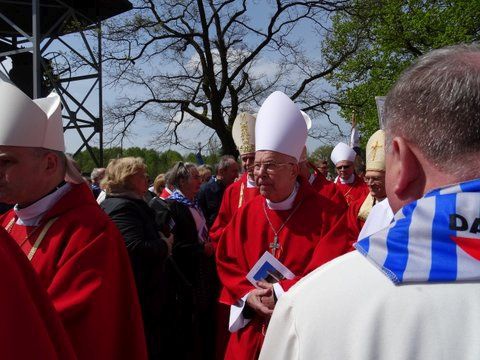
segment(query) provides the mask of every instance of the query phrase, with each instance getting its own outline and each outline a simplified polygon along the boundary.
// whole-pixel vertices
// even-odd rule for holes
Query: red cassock
[[[40,281],[23,253],[4,229],[0,229],[0,272],[1,276],[0,287],[0,358],[5,359],[39,359],[43,360],[60,359],[76,359],[67,335],[57,314],[54,309],[48,296]]]
[[[320,172],[313,164],[309,163],[309,166],[313,169],[315,177],[311,185],[319,194],[329,199],[344,211],[348,208],[346,201],[343,195],[337,186],[332,182],[327,180],[324,175],[320,173]]]
[[[245,172],[238,181],[233,183],[225,190],[217,217],[210,230],[209,235],[213,245],[216,248],[224,230],[239,208],[243,206],[260,193],[257,187],[247,187],[247,173]],[[223,359],[225,350],[230,334],[228,330],[229,312],[229,307],[223,304],[218,304],[217,309],[216,350],[216,359]]]
[[[353,235],[357,238],[362,228],[365,223],[365,220],[362,220],[358,217],[360,209],[365,200],[366,199],[358,199],[360,200],[353,201],[350,205],[347,211],[347,221],[349,230],[351,231]]]
[[[245,172],[239,180],[233,183],[225,190],[217,217],[210,230],[209,235],[212,242],[216,247],[224,230],[237,211],[237,210],[259,194],[259,191],[257,187],[247,187],[247,173]]]
[[[92,196],[91,191],[86,184],[75,185],[44,215],[38,229],[42,229],[51,219],[56,218],[47,232],[30,262],[48,293],[70,339],[77,357],[81,359],[146,359],[147,357],[141,314],[134,281],[127,252],[121,234],[98,205]],[[35,233],[34,239],[27,238],[27,233],[33,232],[34,228],[13,224],[11,235],[21,247],[25,254],[29,254],[41,230]],[[15,212],[11,211],[2,216],[1,221],[4,228],[8,228],[15,216]]]
[[[338,178],[335,183],[337,187],[343,195],[348,205],[349,205],[354,201],[361,199],[365,199],[365,198],[369,193],[368,187],[364,181],[355,174],[355,179],[353,183],[349,184],[342,184]]]
[[[301,278],[324,263],[348,251],[352,240],[346,230],[345,215],[337,210],[332,201],[321,196],[302,177],[300,187],[291,210],[274,211],[267,208],[264,197],[258,196],[241,208],[224,231],[217,249],[217,265],[219,276],[224,288],[220,297],[221,302],[228,305],[234,304],[245,295],[255,288],[246,278],[247,274],[261,256],[267,251],[274,238],[274,234],[265,215],[265,210],[276,232],[296,207],[296,210],[278,235],[280,247],[276,257],[297,276],[293,279],[280,281],[280,285],[286,291]],[[256,314],[248,325],[231,335],[226,354],[224,359],[254,359],[258,357],[264,337],[262,330],[265,321]]]

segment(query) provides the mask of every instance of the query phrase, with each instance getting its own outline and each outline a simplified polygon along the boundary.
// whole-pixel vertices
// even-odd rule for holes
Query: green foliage
[[[339,100],[342,104],[340,113],[347,121],[351,119],[351,112],[355,110],[357,122],[363,136],[362,140],[363,146],[372,133],[378,129],[378,117],[374,97],[385,95],[404,69],[410,65],[417,57],[433,49],[459,43],[469,43],[479,39],[480,23],[480,0],[438,0],[433,1],[415,0],[354,0],[352,9],[347,12],[338,13],[333,19],[333,33],[322,46],[328,60],[334,59],[346,46],[357,43],[357,51],[328,79],[336,89]]]
[[[313,163],[317,165],[318,160],[327,160],[328,164],[329,172],[331,174],[335,174],[335,169],[334,165],[330,160],[330,155],[334,147],[335,146],[327,145],[323,145],[314,150],[308,157],[308,160]]]

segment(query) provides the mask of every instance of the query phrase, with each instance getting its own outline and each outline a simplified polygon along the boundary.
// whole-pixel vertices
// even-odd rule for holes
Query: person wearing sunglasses
[[[289,360],[310,359],[354,359],[359,360],[382,359],[480,359],[480,311],[479,307],[480,287],[480,173],[480,48],[477,44],[468,45],[462,44],[432,51],[416,60],[400,77],[386,97],[383,112],[386,135],[386,194],[395,216],[391,224],[356,243],[356,250],[338,258],[318,269],[280,299],[268,327],[261,359]]]
[[[355,174],[354,167],[354,163],[356,155],[355,151],[346,144],[341,142],[336,145],[331,154],[331,159],[335,166],[338,175],[334,181],[339,190],[341,191],[348,205],[349,205],[354,201],[361,199],[365,199],[369,192],[368,188],[364,181],[360,177]]]

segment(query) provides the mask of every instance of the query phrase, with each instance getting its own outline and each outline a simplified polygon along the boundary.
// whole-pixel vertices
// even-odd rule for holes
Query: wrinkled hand
[[[274,291],[273,284],[266,282],[260,281],[256,284],[262,289],[269,289],[271,292],[271,296],[265,297],[265,296],[261,299],[263,304],[267,306],[268,308],[273,310],[275,306],[276,302],[275,292]]]
[[[273,294],[271,289],[256,289],[251,291],[246,301],[247,305],[259,315],[265,317],[270,317],[273,312],[273,307],[270,308],[271,302],[269,298],[273,298]]]

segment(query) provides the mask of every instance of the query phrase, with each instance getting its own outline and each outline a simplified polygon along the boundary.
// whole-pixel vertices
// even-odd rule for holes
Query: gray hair
[[[409,68],[402,75],[387,95],[384,111],[386,121],[387,151],[394,136],[401,136],[419,148],[429,161],[439,169],[456,175],[465,174],[466,167],[465,162],[459,160],[466,155],[472,157],[480,150],[480,48],[476,45],[457,45],[433,51],[421,57]],[[470,163],[467,168],[477,171]]]
[[[195,164],[187,162],[177,162],[169,172],[169,184],[172,184],[175,188],[180,189],[183,181],[188,181],[191,175],[189,171],[193,168],[197,168]]]
[[[102,174],[103,173],[105,172],[105,168],[94,168],[91,173],[91,180],[94,181],[100,178]]]
[[[221,171],[227,170],[229,166],[230,166],[234,163],[236,163],[236,161],[234,157],[230,155],[225,155],[221,157],[217,165],[217,173]]]

